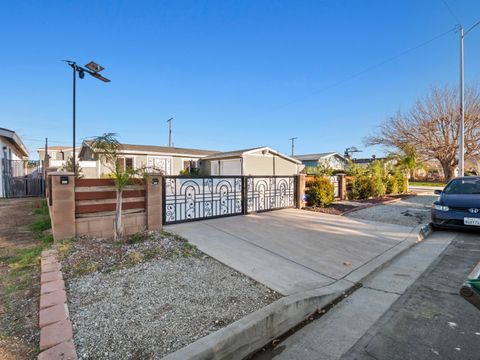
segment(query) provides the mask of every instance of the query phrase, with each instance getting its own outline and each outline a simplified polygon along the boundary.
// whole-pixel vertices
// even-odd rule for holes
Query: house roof
[[[343,159],[345,158],[338,153],[336,152],[324,152],[326,153],[322,153],[310,154],[301,155],[293,156],[297,159],[301,161],[316,160],[316,161],[335,155]]]
[[[353,158],[352,161],[353,163],[360,164],[367,164],[371,163],[376,160],[382,161],[384,160],[388,160],[388,158],[372,157],[370,158]]]
[[[261,151],[267,151],[278,156],[299,164],[302,162],[294,158],[288,156],[272,149],[264,146],[265,147],[260,147],[245,149],[238,150],[226,152],[218,152],[207,156],[202,159],[210,160],[221,159],[242,157],[246,155]]]
[[[71,150],[73,148],[70,146],[48,146],[48,150],[59,151],[67,150]],[[44,151],[45,149],[44,147],[41,147],[37,148],[37,151]],[[74,148],[76,149],[80,149],[82,147],[78,146]]]
[[[28,157],[29,153],[26,147],[18,135],[12,130],[11,130],[4,128],[0,128],[0,136],[6,138],[23,156]]]
[[[125,153],[156,154],[176,155],[195,156],[204,156],[216,153],[218,151],[195,149],[184,148],[147,145],[121,144],[121,152]],[[91,141],[85,141],[82,146],[81,155],[85,146],[91,148]]]

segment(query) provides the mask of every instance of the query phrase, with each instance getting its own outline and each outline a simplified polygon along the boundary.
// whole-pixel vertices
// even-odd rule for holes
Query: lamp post
[[[460,32],[460,114],[459,145],[459,176],[464,176],[464,171],[465,163],[464,159],[465,153],[465,139],[464,132],[465,128],[464,109],[464,49],[464,39],[467,34],[474,28],[480,24],[480,20],[464,32],[463,25],[460,25],[459,34]]]
[[[73,173],[76,173],[75,147],[76,133],[76,76],[77,72],[80,79],[83,79],[86,73],[104,82],[110,82],[110,80],[106,78],[99,74],[104,68],[92,61],[87,64],[83,67],[79,66],[76,62],[68,60],[62,60],[65,62],[72,68],[73,72],[73,112],[72,116],[73,124],[73,138],[72,145]]]

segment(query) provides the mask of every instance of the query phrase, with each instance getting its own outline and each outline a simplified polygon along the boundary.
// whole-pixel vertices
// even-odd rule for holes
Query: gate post
[[[347,199],[347,195],[346,180],[346,176],[342,174],[340,175],[338,175],[339,181],[339,196],[340,200],[344,200]]]
[[[76,233],[75,212],[75,178],[73,173],[69,172],[53,172],[48,174],[52,186],[50,195],[51,199],[51,206],[50,211],[53,237],[55,242],[65,239],[75,237]]]
[[[296,186],[295,190],[296,208],[302,209],[304,206],[304,199],[305,189],[306,175],[304,174],[297,174],[296,177],[295,186]]]
[[[163,221],[163,179],[161,175],[149,174],[145,176],[146,186],[146,204],[147,226],[147,230],[161,230]]]
[[[241,176],[242,190],[242,214],[245,215],[248,213],[248,191],[247,176]]]

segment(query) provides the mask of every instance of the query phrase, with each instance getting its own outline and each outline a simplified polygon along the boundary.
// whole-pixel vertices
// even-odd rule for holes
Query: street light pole
[[[86,73],[104,82],[110,82],[110,80],[106,78],[99,74],[104,68],[92,61],[84,66],[84,67],[78,66],[76,62],[68,60],[62,60],[65,62],[72,68],[73,72],[73,112],[72,116],[73,122],[73,128],[72,155],[73,169],[73,173],[76,174],[76,162],[75,157],[76,153],[75,149],[76,135],[76,73],[78,72],[80,79],[83,79]]]
[[[75,150],[76,130],[76,74],[77,68],[76,70],[76,65],[75,62],[72,66],[73,72],[73,138],[72,147],[73,167],[73,172],[75,175],[76,171]]]

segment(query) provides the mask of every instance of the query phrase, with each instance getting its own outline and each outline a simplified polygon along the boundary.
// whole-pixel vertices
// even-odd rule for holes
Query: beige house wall
[[[268,176],[274,175],[274,168],[275,156],[271,154],[247,154],[244,158],[244,175],[258,176],[259,175],[270,175]]]
[[[271,175],[288,176],[299,174],[299,165],[293,162],[273,154],[269,153],[267,154],[245,154],[243,160],[243,175],[257,176],[273,176]],[[236,158],[214,159],[201,160],[200,170],[200,174],[205,176],[212,175],[211,168],[213,162],[220,163],[223,161],[238,159],[239,161],[242,160],[238,157]],[[225,175],[220,172],[220,176]],[[242,175],[240,171],[237,175]],[[219,166],[220,170],[221,166]]]

